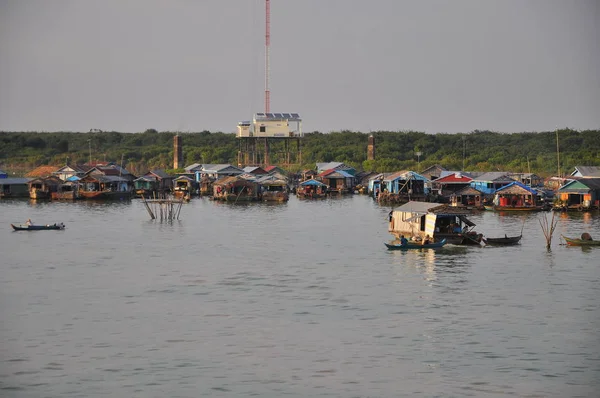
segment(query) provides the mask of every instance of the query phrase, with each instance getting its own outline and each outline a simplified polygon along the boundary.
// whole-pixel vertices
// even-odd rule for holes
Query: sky
[[[411,131],[455,133],[488,130],[502,132],[551,131],[559,128],[600,129],[600,0],[525,0],[271,0],[270,111],[301,114],[303,131]],[[145,130],[235,132],[238,121],[251,120],[254,113],[264,111],[265,67],[265,0],[0,0],[0,131],[102,131],[141,132]]]

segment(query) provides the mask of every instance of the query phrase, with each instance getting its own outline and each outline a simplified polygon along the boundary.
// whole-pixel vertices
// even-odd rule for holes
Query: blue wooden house
[[[515,182],[515,180],[509,177],[508,173],[504,172],[488,172],[479,176],[475,176],[471,182],[470,186],[487,195],[492,195],[499,189],[511,183]]]

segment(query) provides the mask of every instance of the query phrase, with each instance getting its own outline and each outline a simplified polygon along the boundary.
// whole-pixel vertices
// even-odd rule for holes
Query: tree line
[[[378,131],[366,133],[343,130],[324,134],[317,131],[306,134],[301,141],[302,163],[293,166],[290,171],[314,169],[317,162],[343,162],[359,170],[385,172],[409,169],[419,171],[437,163],[450,170],[532,172],[543,176],[556,175],[560,170],[562,174],[568,173],[577,165],[600,166],[600,130],[585,130],[561,129],[547,132],[502,133],[476,130],[469,133],[446,133],[430,134],[414,131]],[[142,133],[103,132],[98,130],[87,132],[0,132],[0,168],[17,175],[41,165],[81,164],[91,162],[112,161],[123,165],[135,174],[140,174],[152,169],[171,169],[173,160],[173,138],[177,133],[182,137],[184,164],[201,163],[208,164],[237,163],[238,141],[235,134],[209,131],[180,133],[174,132],[159,132],[154,129],[149,129]],[[375,142],[375,160],[367,160],[368,136],[373,134]],[[273,143],[272,151],[275,155],[282,143]],[[274,155],[272,164],[277,164],[277,156]]]

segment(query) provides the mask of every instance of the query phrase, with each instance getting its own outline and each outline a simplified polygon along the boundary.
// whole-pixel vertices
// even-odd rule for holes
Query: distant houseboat
[[[127,179],[118,176],[106,175],[87,175],[78,182],[80,183],[79,194],[82,199],[101,200],[117,200],[130,199],[132,193],[129,187]]]
[[[230,177],[225,177],[218,180],[213,183],[213,199],[215,200],[231,202],[246,202],[259,200],[259,185],[254,181],[249,180],[236,176],[228,176]]]
[[[484,235],[471,230],[476,225],[465,216],[469,214],[469,211],[447,205],[425,202],[411,201],[390,212],[389,217],[389,224],[388,231],[398,239],[403,235],[408,239],[415,238],[422,239],[428,235],[436,241],[440,241],[446,239],[449,244],[461,245],[480,244]]]
[[[28,182],[29,190],[29,195],[31,199],[51,199],[51,194],[57,191],[58,187],[62,182],[58,177],[51,176],[46,178],[34,178]]]
[[[56,191],[51,193],[51,200],[72,200],[81,199],[81,196],[79,194],[79,186],[78,182],[74,182],[68,181],[58,186]]]
[[[309,179],[309,180],[301,182],[296,190],[296,194],[299,198],[312,199],[316,199],[323,198],[327,197],[328,185],[314,179]]]
[[[281,202],[285,202],[289,200],[289,196],[287,184],[286,180],[276,179],[271,180],[269,179],[262,179],[259,181],[261,188],[261,200],[264,201]]]
[[[189,200],[194,192],[195,187],[195,183],[194,179],[187,176],[179,176],[173,180],[173,195],[177,198],[182,198]]]
[[[495,192],[492,209],[498,211],[540,211],[544,209],[544,203],[538,191],[530,187],[526,186],[520,182],[515,181],[500,188]]]

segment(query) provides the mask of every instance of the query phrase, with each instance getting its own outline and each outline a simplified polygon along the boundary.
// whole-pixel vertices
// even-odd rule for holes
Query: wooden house
[[[494,210],[503,211],[538,211],[544,209],[544,204],[540,193],[535,189],[525,185],[517,181],[513,181],[513,182],[496,190],[491,208]]]
[[[429,188],[427,187],[428,179],[413,171],[400,171],[389,175],[383,178],[384,189],[377,196],[379,203],[405,203],[409,201],[424,201],[429,193]]]
[[[575,166],[575,169],[571,174],[572,177],[587,178],[600,178],[600,167],[596,166]]]
[[[300,182],[296,191],[297,198],[308,199],[318,199],[327,197],[328,186],[322,182],[315,179],[311,179],[304,181]]]
[[[172,191],[174,177],[169,175],[163,170],[152,170],[140,177],[134,180],[134,187],[136,195],[141,196],[149,197],[153,195],[164,194]]]
[[[29,190],[29,197],[32,199],[51,199],[52,192],[58,191],[58,187],[64,182],[57,177],[51,175],[45,178],[39,177],[33,179],[28,182]]]
[[[0,179],[0,198],[29,198],[29,193],[28,178],[18,177],[12,178],[4,178]]]
[[[285,170],[277,166],[273,165],[269,165],[268,167],[267,165],[264,169],[267,173],[271,175],[278,174],[286,177],[288,176],[288,172]]]
[[[369,183],[371,179],[380,173],[369,171],[358,172],[355,176],[355,181],[356,185],[355,187],[355,191],[361,194],[371,194],[371,191],[369,191]]]
[[[68,181],[71,177],[76,177],[83,178],[87,172],[92,169],[92,166],[86,165],[73,165],[67,164],[59,168],[52,173],[54,175],[64,181]]]
[[[533,173],[508,173],[508,177],[509,177],[521,183],[526,186],[537,188],[544,187],[544,179],[541,177]]]
[[[289,199],[289,193],[287,180],[268,175],[260,178],[257,181],[260,187],[260,200],[268,202],[287,202]]]
[[[420,174],[424,177],[431,181],[433,181],[443,176],[443,173],[447,171],[447,169],[441,166],[436,164],[429,167],[422,171]]]
[[[49,165],[41,165],[32,170],[25,175],[25,177],[32,178],[45,178],[52,175],[58,168],[57,166]]]
[[[260,192],[259,185],[256,181],[245,179],[239,176],[227,176],[215,181],[213,184],[213,199],[215,200],[231,202],[246,202],[259,200],[260,196]]]
[[[555,199],[554,208],[556,210],[583,210],[596,209],[600,208],[600,178],[586,177],[588,178],[579,178],[571,180],[557,190]]]
[[[186,175],[182,175],[173,179],[173,186],[172,191],[174,196],[178,198],[183,198],[187,200],[191,199],[192,194],[196,189],[197,184],[194,179]]]
[[[354,189],[354,176],[346,171],[344,170],[339,170],[332,169],[321,172],[317,177],[325,184],[329,186],[328,191],[330,193],[339,193],[341,194],[352,193]]]
[[[129,180],[122,176],[106,175],[98,173],[89,174],[79,180],[79,185],[78,194],[82,199],[99,200],[118,200],[131,199],[132,191],[129,185]]]
[[[389,213],[389,220],[388,231],[398,239],[403,235],[408,239],[412,238],[421,239],[428,235],[436,241],[440,241],[446,239],[449,244],[480,244],[483,235],[472,230],[475,224],[466,217],[470,212],[467,210],[454,207],[447,204],[440,204],[427,202],[411,201],[394,210]]]
[[[467,185],[461,189],[454,192],[450,195],[450,202],[451,206],[458,207],[463,207],[469,209],[483,209],[484,204],[483,203],[484,196],[482,192],[477,190],[469,185]]]
[[[474,177],[470,184],[472,187],[484,193],[484,195],[492,195],[499,189],[515,181],[507,175],[509,174],[505,172],[488,172]]]
[[[332,169],[335,170],[341,170],[345,171],[353,176],[356,174],[356,169],[341,162],[328,162],[324,163],[316,163],[317,172],[318,174]]]
[[[67,181],[63,183],[58,186],[56,191],[51,192],[51,200],[72,200],[83,199],[79,194],[79,178],[74,176],[69,179],[76,179],[76,181]]]
[[[443,196],[449,198],[457,192],[461,190],[466,187],[470,186],[470,184],[473,179],[472,177],[461,172],[453,172],[453,173],[442,176],[431,182],[431,190],[433,194]]]

